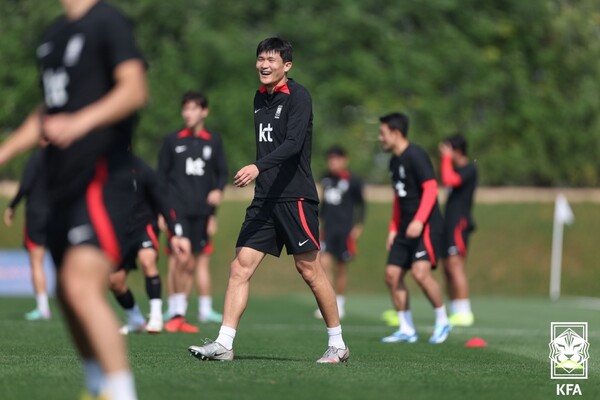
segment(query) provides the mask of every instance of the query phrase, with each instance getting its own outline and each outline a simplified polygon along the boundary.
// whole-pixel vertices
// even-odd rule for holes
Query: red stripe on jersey
[[[320,246],[319,242],[315,239],[308,226],[305,216],[303,208],[303,199],[302,199],[298,201],[298,205],[299,213],[301,221],[303,228],[309,237],[313,242],[320,251]]]
[[[463,231],[467,228],[468,224],[467,220],[463,217],[460,221],[456,226],[454,232],[454,240],[460,256],[466,257],[466,247],[465,243],[463,239]]]
[[[421,223],[426,223],[434,206],[437,199],[438,188],[435,179],[431,179],[422,183],[422,187],[423,191],[419,207],[415,215],[414,219],[423,222]]]
[[[395,193],[394,198],[394,200],[392,218],[390,221],[389,228],[389,232],[398,232],[398,231],[400,227],[401,219],[401,213],[399,203],[399,199],[397,195]]]
[[[146,231],[152,242],[155,249],[158,250],[159,248],[159,242],[157,237],[154,231],[152,224],[147,224],[146,227]]]
[[[289,95],[290,93],[289,87],[288,87],[287,83],[284,83],[284,84],[277,86],[273,89],[273,93],[280,92],[281,92],[285,93]],[[257,90],[261,93],[263,93],[267,92],[268,88],[267,85],[263,85]]]
[[[432,266],[436,266],[436,261],[434,249],[431,240],[430,229],[430,225],[426,224],[424,232],[423,237],[425,248],[429,256],[430,261]]]
[[[443,154],[441,162],[441,168],[440,172],[442,184],[449,187],[458,187],[462,185],[462,179],[460,175],[454,170],[451,155]]]
[[[96,165],[96,173],[89,185],[86,192],[86,201],[91,222],[98,238],[100,246],[114,265],[119,265],[121,258],[120,249],[116,234],[108,213],[106,209],[103,197],[104,186],[108,179],[108,167],[105,159],[100,159]]]

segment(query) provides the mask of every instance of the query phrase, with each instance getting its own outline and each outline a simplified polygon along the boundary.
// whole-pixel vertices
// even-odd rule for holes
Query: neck
[[[195,136],[198,136],[201,131],[204,130],[204,126],[203,121],[192,128],[192,130]]]
[[[462,167],[468,164],[469,163],[469,159],[465,155],[461,155],[454,160],[455,165],[458,167]]]
[[[62,0],[63,7],[66,15],[69,20],[76,20],[86,14],[88,10],[94,6],[99,0]]]
[[[270,94],[272,94],[277,87],[284,85],[287,81],[287,77],[285,76],[283,79],[276,83],[275,84],[267,85],[267,92]]]
[[[392,149],[392,153],[397,156],[401,155],[407,148],[408,147],[410,143],[409,142],[406,138],[403,137],[397,141],[394,145]]]

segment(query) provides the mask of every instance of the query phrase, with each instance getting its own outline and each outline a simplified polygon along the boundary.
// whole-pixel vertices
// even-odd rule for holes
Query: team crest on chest
[[[64,57],[63,62],[65,66],[69,67],[73,66],[78,63],[80,56],[82,50],[85,42],[85,38],[83,34],[74,34],[69,40],[65,49]]]
[[[204,146],[203,149],[203,157],[205,160],[209,160],[211,158],[212,152],[212,148],[209,146]]]
[[[277,109],[274,117],[275,119],[279,119],[283,108],[283,105],[279,105]]]
[[[403,165],[400,165],[399,169],[399,173],[400,179],[405,179],[406,177],[406,175],[405,170]]]

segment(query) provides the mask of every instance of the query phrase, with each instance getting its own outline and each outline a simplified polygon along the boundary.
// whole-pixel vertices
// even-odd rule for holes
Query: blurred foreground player
[[[468,282],[465,271],[465,265],[469,235],[475,228],[472,215],[473,198],[477,183],[477,169],[467,156],[467,141],[462,135],[458,134],[450,137],[439,145],[441,157],[441,180],[443,185],[449,188],[449,193],[445,209],[442,252],[443,264],[450,304],[451,314],[449,319],[452,326],[471,326],[474,322],[474,316],[471,309]]]
[[[445,342],[451,329],[448,320],[441,290],[430,271],[436,266],[440,243],[443,223],[437,200],[437,184],[432,164],[424,150],[408,141],[407,136],[409,125],[408,117],[400,113],[391,113],[380,118],[379,140],[384,150],[392,153],[389,166],[394,192],[393,217],[390,224],[387,246],[389,253],[385,276],[386,282],[400,321],[399,330],[381,339],[384,343],[407,342],[412,343],[418,340],[410,309],[409,292],[404,280],[409,271],[435,310],[435,326],[429,342],[433,344]]]

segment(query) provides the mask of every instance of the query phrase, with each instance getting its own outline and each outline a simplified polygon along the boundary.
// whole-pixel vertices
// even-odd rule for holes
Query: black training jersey
[[[99,100],[109,92],[115,84],[113,73],[119,64],[130,59],[141,59],[142,57],[136,46],[131,24],[118,10],[102,1],[98,1],[85,15],[74,21],[70,21],[64,17],[57,19],[45,33],[37,50],[37,56],[41,69],[41,80],[47,114],[66,113],[75,112]],[[81,193],[93,177],[96,160],[104,156],[118,157],[127,151],[130,145],[134,122],[134,115],[115,124],[94,130],[64,150],[50,145],[47,152],[47,164],[49,195],[51,200],[63,199]]]
[[[411,221],[415,218],[423,197],[423,183],[427,181],[436,179],[432,163],[425,151],[420,147],[414,144],[410,144],[401,155],[392,157],[390,161],[390,171],[391,179],[396,199],[395,203],[398,208],[400,219],[400,223],[398,227],[398,232],[404,234]],[[435,199],[434,205],[425,223],[429,223],[434,224],[441,229],[442,218],[437,199]]]
[[[461,185],[450,188],[447,203],[445,207],[445,218],[447,222],[454,225],[463,217],[467,218],[471,226],[475,226],[472,216],[472,210],[474,194],[477,184],[477,170],[474,163],[470,162],[464,166],[455,169],[456,174],[460,176]]]
[[[214,210],[207,202],[208,193],[215,188],[223,190],[227,181],[227,167],[222,140],[218,134],[202,130],[198,135],[194,135],[191,129],[183,129],[165,137],[160,150],[158,171],[160,183],[164,193],[168,194],[170,203],[178,214],[182,216],[203,216],[211,214]]]
[[[318,202],[318,197],[311,169],[312,127],[312,101],[309,93],[305,88],[289,78],[286,84],[276,87],[272,94],[268,94],[266,86],[261,87],[257,92],[254,99],[254,116],[256,139],[256,165],[260,172],[256,180],[255,197],[275,201],[293,201],[301,198]]]
[[[25,166],[22,176],[18,192],[8,206],[15,209],[24,196],[26,199],[26,214],[30,216],[39,215],[46,215],[48,211],[47,189],[45,177],[44,158],[45,149],[39,149],[31,154]]]
[[[128,226],[129,231],[138,231],[145,228],[147,224],[156,224],[159,214],[163,215],[168,224],[171,231],[173,231],[174,220],[171,215],[167,197],[161,193],[158,181],[158,175],[148,164],[138,157],[133,157],[132,172],[134,189],[136,193],[136,198],[131,215],[131,220]]]
[[[331,173],[326,174],[321,181],[323,192],[320,214],[326,231],[345,232],[349,232],[355,224],[364,223],[365,205],[363,194],[363,183],[361,179],[352,173],[346,171],[338,176]]]

